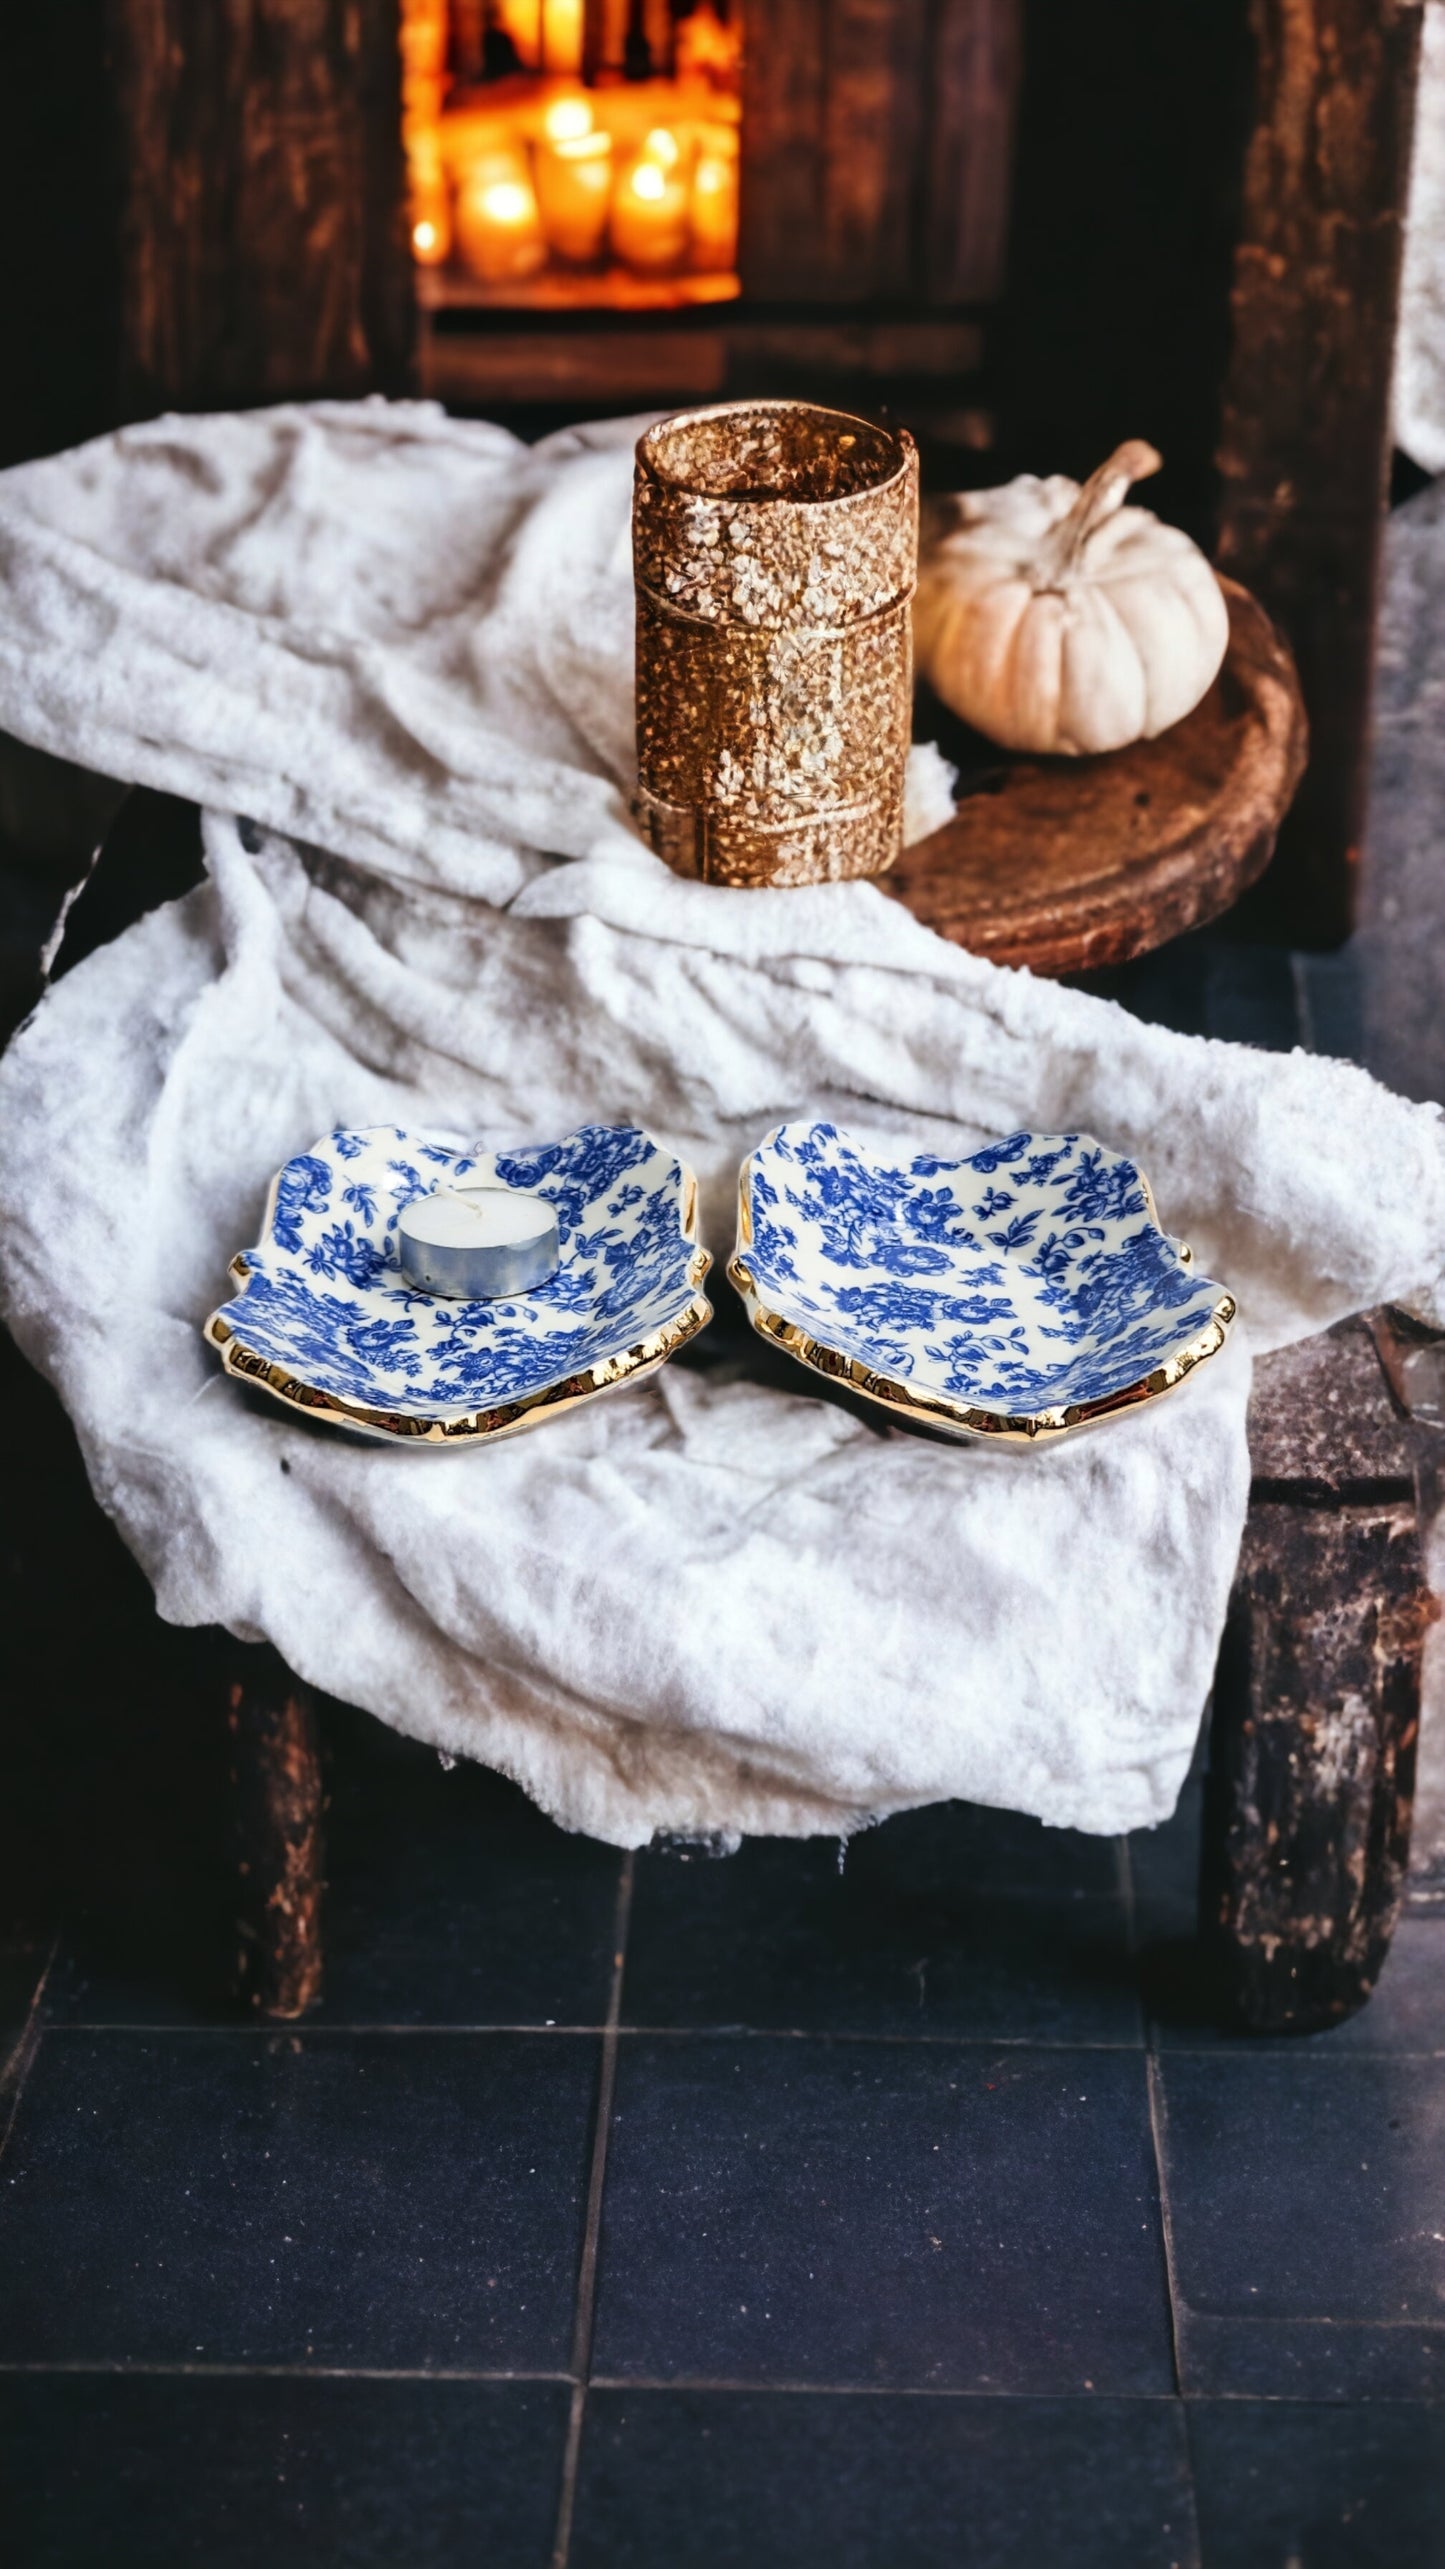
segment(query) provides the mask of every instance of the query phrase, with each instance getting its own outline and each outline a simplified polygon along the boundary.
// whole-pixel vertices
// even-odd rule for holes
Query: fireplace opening
[[[916,423],[973,452],[991,436],[985,336],[1001,295],[1020,59],[1018,0],[921,0],[904,10],[800,0],[784,10],[738,0],[401,0],[406,207],[416,301],[416,378],[425,394],[535,434],[570,417],[792,391],[853,412],[906,402]]]
[[[737,0],[402,0],[403,122],[411,245],[423,310],[534,313],[674,311],[737,297],[742,34]]]

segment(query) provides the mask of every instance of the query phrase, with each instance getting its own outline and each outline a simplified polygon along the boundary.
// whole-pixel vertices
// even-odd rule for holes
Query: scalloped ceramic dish
[[[1222,1285],[1194,1274],[1189,1251],[1161,1231],[1146,1179],[1134,1163],[1084,1135],[1015,1134],[956,1162],[927,1154],[895,1162],[826,1123],[780,1125],[741,1168],[738,1237],[729,1272],[755,1328],[807,1366],[918,1422],[958,1435],[1034,1442],[1100,1421],[1170,1390],[1222,1346],[1236,1306]]]
[[[261,1241],[231,1262],[239,1292],[206,1320],[204,1333],[229,1371],[293,1408],[370,1436],[447,1446],[511,1433],[652,1370],[706,1324],[712,1308],[699,1289],[711,1261],[697,1240],[697,1187],[691,1172],[640,1128],[587,1126],[553,1144],[496,1154],[468,1154],[456,1146],[386,1126],[332,1134],[287,1164],[272,1182]],[[398,1265],[395,1224],[401,1207],[454,1175],[479,1173],[486,1182],[544,1195],[557,1207],[561,1263],[542,1286],[507,1300],[443,1300],[409,1286]]]

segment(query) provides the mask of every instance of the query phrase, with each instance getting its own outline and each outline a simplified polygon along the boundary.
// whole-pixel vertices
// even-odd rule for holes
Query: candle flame
[[[545,132],[550,140],[558,144],[576,141],[589,135],[593,125],[593,114],[589,104],[584,98],[562,98],[554,101],[547,109],[543,120]]]
[[[666,193],[667,181],[665,171],[654,161],[648,160],[640,163],[634,170],[631,180],[632,191],[637,197],[649,201],[661,200]]]
[[[669,129],[660,127],[650,130],[646,136],[643,148],[648,158],[665,170],[674,166],[680,156],[680,147],[676,137]]]
[[[437,240],[436,226],[428,220],[421,220],[416,223],[413,229],[413,245],[417,252],[424,254],[435,248]]]
[[[695,175],[695,184],[698,192],[708,194],[722,191],[731,184],[731,172],[723,162],[713,159],[699,160]]]
[[[484,188],[480,201],[483,212],[492,220],[500,224],[513,224],[527,221],[532,211],[530,191],[516,181],[498,181]]]

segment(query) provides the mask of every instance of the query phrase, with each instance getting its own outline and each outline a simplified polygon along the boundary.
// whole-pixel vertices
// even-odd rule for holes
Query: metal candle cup
[[[398,1219],[398,1260],[407,1281],[423,1291],[469,1300],[508,1297],[532,1290],[554,1273],[559,1261],[559,1235],[555,1209],[545,1198],[492,1185],[469,1187],[461,1180],[407,1203]]]
[[[679,414],[651,428],[638,444],[632,517],[637,619],[637,786],[633,811],[655,851],[680,875],[737,886],[790,885],[879,873],[899,854],[912,699],[910,605],[917,566],[917,453],[910,436],[807,403],[757,401]]]

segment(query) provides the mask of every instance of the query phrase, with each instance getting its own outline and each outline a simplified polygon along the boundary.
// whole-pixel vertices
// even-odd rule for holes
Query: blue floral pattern
[[[940,1424],[1065,1423],[1059,1414],[1121,1403],[1163,1369],[1181,1373],[1219,1344],[1235,1307],[1222,1286],[1193,1272],[1186,1253],[1160,1230],[1144,1178],[1135,1163],[1085,1135],[1016,1133],[956,1162],[925,1153],[895,1164],[825,1122],[777,1127],[743,1168],[740,1235],[732,1273],[764,1335],[812,1342],[806,1361],[840,1358],[879,1378],[879,1395],[941,1412]]]
[[[658,1360],[654,1342],[665,1333],[678,1345],[711,1315],[698,1289],[709,1261],[695,1240],[695,1182],[684,1166],[640,1128],[593,1125],[553,1143],[500,1154],[473,1153],[390,1126],[334,1133],[288,1163],[274,1180],[263,1239],[234,1263],[241,1290],[208,1319],[206,1333],[231,1366],[304,1406],[371,1413],[383,1433],[389,1417],[495,1432],[481,1414],[508,1409],[604,1368],[611,1381]],[[545,1195],[557,1208],[559,1267],[545,1285],[514,1299],[467,1302],[440,1299],[410,1287],[397,1262],[397,1217],[406,1204],[457,1174]]]

